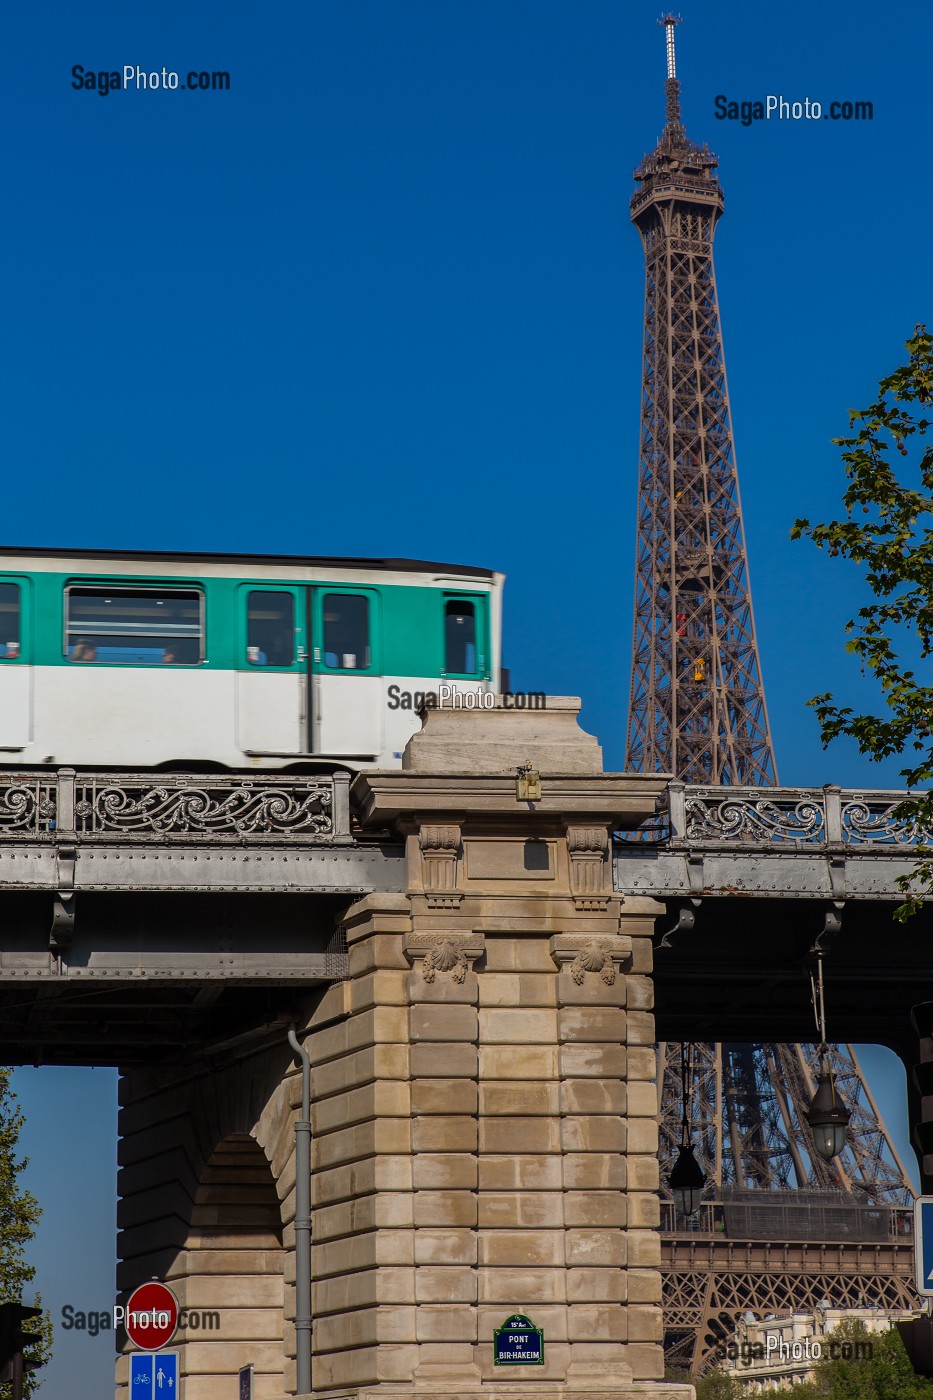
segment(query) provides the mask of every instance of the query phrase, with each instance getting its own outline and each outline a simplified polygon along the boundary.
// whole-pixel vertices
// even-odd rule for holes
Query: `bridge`
[[[258,1398],[497,1394],[504,1373],[493,1363],[492,1332],[518,1309],[547,1335],[545,1366],[507,1372],[543,1397],[672,1400],[690,1390],[662,1382],[655,1039],[812,1040],[808,961],[817,938],[824,949],[831,1037],[889,1043],[912,1069],[911,1114],[923,1151],[933,1153],[933,1029],[924,1002],[927,911],[902,925],[891,918],[922,837],[898,817],[899,794],[816,789],[720,790],[603,772],[599,746],[577,726],[579,702],[549,697],[547,711],[430,711],[398,771],[331,775],[174,774],[5,770],[0,777],[0,1038],[7,1063],[107,1063],[121,1067],[119,1290],[156,1274],[172,1284],[183,1306],[220,1310],[221,1334],[179,1338],[187,1400],[224,1400],[239,1365],[254,1365]],[[312,1384],[296,1388],[308,1319],[297,1307],[294,1255],[304,1219],[296,1190],[296,1132],[303,1087],[286,1035],[294,1028],[311,1061]]]
[[[6,1062],[73,1062],[121,1065],[171,1058],[195,1044],[228,1048],[295,1020],[287,989],[314,987],[346,977],[349,964],[338,918],[349,902],[365,894],[404,888],[404,854],[401,844],[350,834],[349,772],[323,777],[143,774],[62,770],[55,772],[5,772],[0,779],[0,883],[6,931],[0,951],[0,1054]],[[256,1022],[258,989],[269,1009],[267,1022]],[[273,936],[256,939],[259,924],[274,928]]]
[[[809,978],[815,944],[825,952],[828,1022],[833,1039],[877,1042],[896,1050],[910,1070],[917,1061],[917,1028],[929,1018],[912,1007],[926,1000],[927,948],[933,925],[930,907],[900,923],[893,916],[905,897],[899,881],[909,878],[929,837],[902,813],[908,792],[817,788],[710,788],[670,782],[646,833],[622,834],[614,849],[615,888],[662,900],[670,917],[658,924],[655,971],[658,1039],[805,1041],[815,1038]],[[918,1100],[911,1104],[915,1117],[922,1111]]]

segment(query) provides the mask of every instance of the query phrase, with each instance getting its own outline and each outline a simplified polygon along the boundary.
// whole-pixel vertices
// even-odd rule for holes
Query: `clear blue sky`
[[[36,2],[5,14],[6,58],[0,96],[5,163],[0,404],[6,543],[423,556],[487,565],[507,572],[506,650],[515,686],[584,695],[584,723],[604,741],[608,766],[621,767],[628,686],[643,283],[641,245],[627,218],[633,167],[662,128],[664,60],[658,0],[368,0],[260,5],[256,0],[98,0],[93,7]],[[719,154],[728,210],[717,235],[717,266],[758,629],[780,774],[787,784],[895,785],[897,764],[875,770],[842,745],[824,755],[805,699],[827,687],[857,698],[860,679],[841,649],[854,583],[843,567],[788,537],[794,516],[832,511],[842,485],[833,438],[894,365],[915,322],[930,319],[929,61],[933,8],[923,4],[788,0],[777,8],[710,0],[685,8],[677,43],[687,131]],[[93,1296],[109,1297],[113,1175],[112,1076],[47,1071],[21,1076],[36,1175],[49,1211],[42,1246],[47,1295],[80,1276]],[[74,92],[71,66],[105,71],[126,65],[230,71],[229,93]],[[872,100],[874,122],[716,122],[713,98]],[[89,1340],[54,1364],[46,1400],[98,1400],[110,1384],[107,1345]],[[877,1089],[891,1114],[902,1099],[902,1084],[878,1070]]]

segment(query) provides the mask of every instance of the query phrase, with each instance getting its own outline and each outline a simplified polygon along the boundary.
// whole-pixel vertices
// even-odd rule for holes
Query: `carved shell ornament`
[[[451,973],[453,980],[461,985],[464,981],[469,966],[463,952],[447,940],[439,942],[424,954],[422,969],[425,982],[433,983],[437,971]]]
[[[587,972],[599,973],[604,983],[612,986],[616,979],[616,970],[611,954],[608,949],[595,941],[592,941],[578,952],[571,966],[571,974],[575,983],[581,986]]]

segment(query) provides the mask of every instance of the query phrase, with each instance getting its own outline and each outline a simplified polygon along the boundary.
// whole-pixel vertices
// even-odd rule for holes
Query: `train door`
[[[238,747],[252,755],[285,756],[307,752],[308,704],[307,588],[279,585],[242,584],[238,589],[238,614],[236,674],[236,718]]]
[[[33,669],[30,642],[30,580],[20,577],[0,576],[0,752],[20,752],[31,742]]]
[[[314,753],[372,759],[383,752],[385,699],[381,647],[381,598],[376,590],[356,587],[323,586],[314,588],[312,606],[312,746]]]

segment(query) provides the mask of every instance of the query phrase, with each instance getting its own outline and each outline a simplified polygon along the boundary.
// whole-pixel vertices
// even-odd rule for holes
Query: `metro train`
[[[411,560],[0,548],[0,762],[8,766],[198,767],[286,770],[399,766],[406,741],[420,726],[416,698],[437,695],[441,686],[473,705],[500,688],[502,574],[485,569]]]

